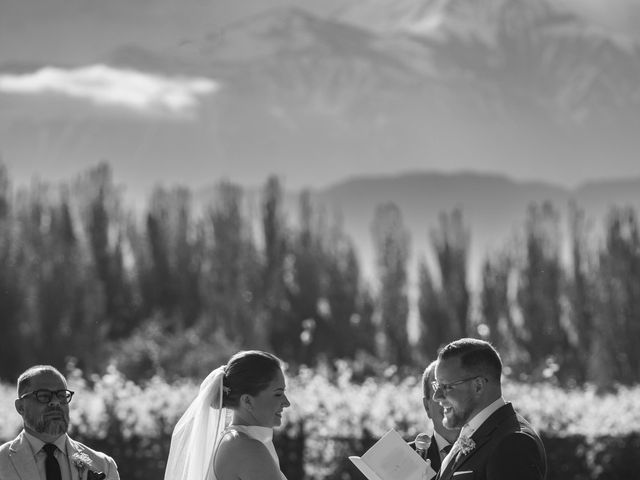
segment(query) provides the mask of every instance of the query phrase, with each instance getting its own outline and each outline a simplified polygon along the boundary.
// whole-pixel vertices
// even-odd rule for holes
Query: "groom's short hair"
[[[460,364],[466,370],[483,374],[488,375],[499,381],[502,373],[502,362],[496,349],[487,341],[471,338],[462,338],[448,344],[439,351],[438,360],[445,360],[456,357],[460,359]]]
[[[49,373],[57,376],[61,378],[66,385],[66,379],[62,373],[57,369],[50,365],[37,365],[29,368],[25,371],[18,377],[17,384],[17,393],[19,398],[29,387],[33,378],[43,373]]]

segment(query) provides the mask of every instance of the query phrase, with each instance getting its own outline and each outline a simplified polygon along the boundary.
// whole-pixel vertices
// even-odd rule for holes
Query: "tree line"
[[[5,168],[0,172],[0,379],[13,380],[28,364],[48,362],[63,367],[71,359],[86,372],[99,372],[111,361],[133,378],[146,378],[159,373],[169,377],[202,375],[240,348],[268,348],[292,365],[313,365],[342,357],[368,366],[380,363],[419,368],[434,357],[439,346],[462,335],[490,339],[504,355],[511,376],[570,384],[595,383],[602,387],[635,382],[640,373],[640,353],[634,344],[640,337],[640,242],[636,212],[630,207],[613,207],[606,218],[602,242],[593,242],[584,211],[572,205],[566,235],[558,210],[549,203],[532,204],[525,214],[521,241],[506,244],[483,260],[480,284],[472,290],[469,284],[470,233],[460,209],[444,212],[429,233],[434,262],[411,262],[410,237],[399,208],[391,203],[378,206],[370,224],[376,256],[375,279],[363,279],[357,248],[338,222],[330,218],[307,191],[300,194],[295,222],[287,219],[282,185],[276,176],[266,180],[256,209],[249,208],[244,189],[228,182],[219,184],[215,199],[200,206],[187,188],[156,188],[143,211],[128,210],[108,164],[103,164],[59,187],[40,182],[14,192]],[[417,338],[409,336],[410,284],[414,267],[417,274]],[[563,250],[569,250],[569,262],[564,259]]]

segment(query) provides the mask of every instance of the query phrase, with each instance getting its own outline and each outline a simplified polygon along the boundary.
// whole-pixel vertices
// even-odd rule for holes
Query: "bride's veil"
[[[164,479],[168,480],[216,480],[212,472],[208,472],[214,451],[220,439],[226,423],[227,408],[221,408],[223,391],[224,365],[209,374],[202,383],[198,394],[175,426],[172,436]]]

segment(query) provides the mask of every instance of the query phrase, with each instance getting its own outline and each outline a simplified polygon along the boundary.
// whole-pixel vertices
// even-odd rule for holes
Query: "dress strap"
[[[219,446],[222,441],[227,434],[231,432],[237,432],[235,429],[228,427],[222,431],[217,443],[214,447],[213,455],[212,456],[212,460],[206,478],[208,480],[216,480],[217,478],[215,471],[215,463],[217,454],[219,450]]]

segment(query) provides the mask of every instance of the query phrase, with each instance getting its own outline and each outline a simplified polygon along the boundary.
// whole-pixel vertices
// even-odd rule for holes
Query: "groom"
[[[545,480],[547,470],[545,450],[539,436],[527,422],[515,412],[512,405],[503,400],[501,386],[502,363],[498,353],[491,344],[482,340],[463,338],[446,345],[439,353],[433,385],[433,397],[444,409],[444,426],[451,429],[461,428],[459,436],[450,452],[444,459],[436,480],[463,480],[467,479],[482,480]]]
[[[112,458],[71,439],[66,433],[69,425],[69,405],[74,393],[68,390],[65,377],[52,366],[41,365],[32,367],[20,375],[17,384],[18,397],[15,401],[15,408],[23,419],[23,430],[14,440],[6,443],[0,447],[0,480],[120,480],[116,465]]]

